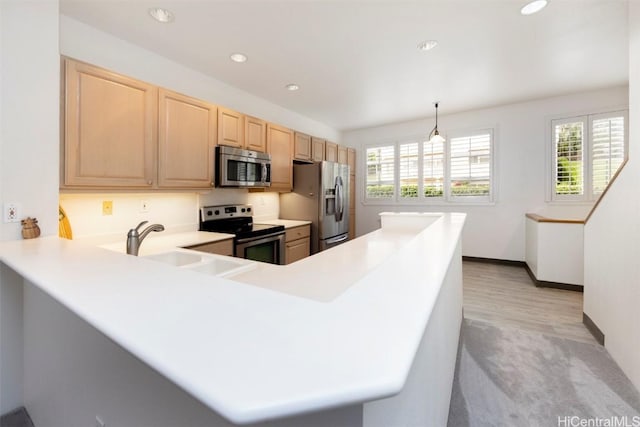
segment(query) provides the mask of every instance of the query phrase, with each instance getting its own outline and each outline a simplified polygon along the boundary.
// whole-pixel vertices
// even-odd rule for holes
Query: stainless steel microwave
[[[220,145],[216,147],[215,153],[216,157],[216,187],[269,187],[271,184],[271,156],[267,153],[258,152]]]

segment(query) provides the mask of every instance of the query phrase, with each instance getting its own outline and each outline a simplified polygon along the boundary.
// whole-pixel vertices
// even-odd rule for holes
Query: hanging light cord
[[[430,133],[428,139],[432,139],[430,138],[434,135],[434,131],[437,134],[439,134],[438,129],[438,102],[435,102],[436,118],[435,126],[434,127]]]

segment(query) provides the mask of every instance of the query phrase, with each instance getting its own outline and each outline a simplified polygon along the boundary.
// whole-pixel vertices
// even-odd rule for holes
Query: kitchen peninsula
[[[230,426],[234,423],[267,426],[333,426],[446,425],[462,314],[461,235],[465,214],[381,213],[381,229],[288,266],[264,265],[225,279],[54,237],[0,243],[3,285],[23,289],[24,403],[37,426],[97,425],[118,426]]]

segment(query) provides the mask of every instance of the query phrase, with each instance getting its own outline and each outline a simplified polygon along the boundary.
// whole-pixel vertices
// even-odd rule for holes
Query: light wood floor
[[[535,287],[527,273],[523,267],[491,264],[471,261],[463,261],[464,287],[464,319],[485,321],[501,326],[508,326],[589,343],[597,343],[582,322],[583,294],[579,292]]]

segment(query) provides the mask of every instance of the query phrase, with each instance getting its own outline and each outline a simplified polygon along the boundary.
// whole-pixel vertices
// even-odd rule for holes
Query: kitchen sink
[[[196,254],[185,252],[173,251],[169,252],[152,255],[144,256],[144,258],[168,264],[176,266],[183,266],[191,264],[198,263],[202,261],[202,256]]]
[[[243,262],[239,260],[219,258],[213,258],[197,266],[190,268],[191,270],[220,277],[228,276],[234,274],[246,271],[255,267],[256,266],[252,263]]]
[[[163,263],[205,274],[221,277],[226,277],[246,271],[255,267],[255,263],[247,260],[220,255],[205,253],[195,253],[192,251],[182,249],[151,255],[143,256],[143,258]]]

